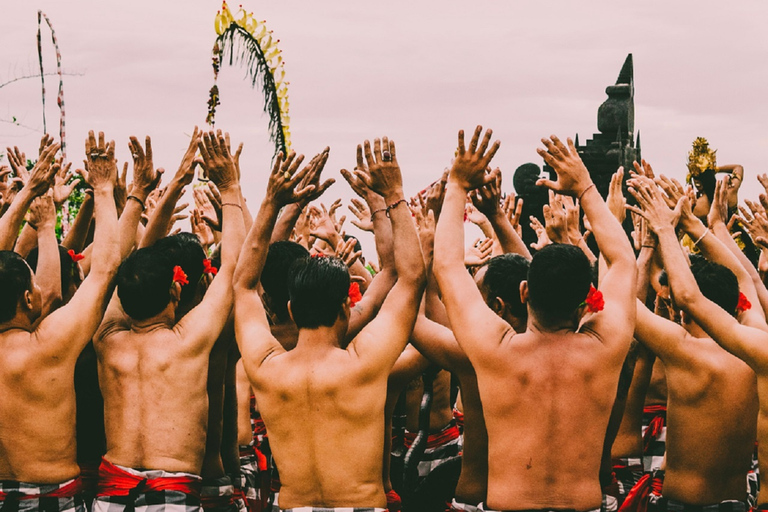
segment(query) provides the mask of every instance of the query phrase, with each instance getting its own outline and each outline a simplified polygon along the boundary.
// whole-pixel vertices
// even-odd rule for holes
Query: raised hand
[[[87,158],[87,177],[89,185],[95,189],[104,187],[113,189],[117,180],[117,167],[115,157],[115,143],[111,140],[107,145],[103,132],[99,132],[97,141],[93,131],[89,131],[88,137],[85,144],[85,151]]]
[[[707,215],[707,223],[710,228],[712,228],[719,223],[728,224],[728,218],[727,186],[725,182],[719,179],[716,183],[715,189],[709,213]]]
[[[193,196],[196,207],[195,210],[198,214],[201,220],[207,224],[212,230],[221,231],[221,222],[220,224],[221,214],[220,208],[216,209],[208,193],[208,186],[201,186],[193,189]]]
[[[49,145],[44,149],[37,162],[29,174],[28,180],[25,183],[25,187],[28,187],[34,196],[39,196],[45,193],[52,185],[54,180],[54,176],[59,169],[55,162],[54,157],[60,148],[60,144],[55,143]]]
[[[501,211],[501,188],[502,176],[498,167],[488,175],[493,179],[485,185],[476,189],[470,193],[470,197],[477,210],[490,219]]]
[[[62,162],[60,159],[58,162],[59,169],[54,176],[53,190],[53,200],[56,206],[60,206],[63,202],[67,200],[81,180],[80,178],[72,179],[74,174],[70,172],[71,162],[62,166]]]
[[[465,148],[464,131],[460,130],[458,136],[458,151],[453,163],[448,179],[458,184],[467,191],[484,186],[495,178],[486,173],[491,160],[500,147],[500,142],[496,141],[489,147],[493,130],[487,129],[480,143],[480,136],[482,132],[482,126],[477,125],[470,142],[469,148]]]
[[[213,232],[209,225],[202,219],[201,212],[194,208],[190,217],[191,228],[191,232],[197,236],[202,246],[206,248],[212,245],[215,240]]]
[[[26,217],[27,222],[36,229],[40,230],[47,227],[50,228],[55,227],[56,221],[56,208],[51,194],[48,193],[36,198],[31,204],[29,212]]]
[[[549,204],[543,206],[543,213],[545,220],[545,228],[547,236],[552,242],[567,244],[571,242],[568,236],[566,216],[562,201],[559,195],[555,194],[550,190],[549,195]]]
[[[568,196],[560,196],[560,199],[564,205],[567,236],[572,244],[577,245],[583,237],[580,229],[581,211],[578,200]]]
[[[510,223],[520,237],[522,237],[522,228],[520,222],[522,214],[523,202],[523,198],[516,198],[515,193],[510,193],[505,197],[502,205],[502,209]]]
[[[552,243],[548,236],[545,228],[537,218],[533,216],[529,216],[530,223],[530,227],[533,229],[537,236],[537,241],[530,244],[531,247],[536,250],[540,250]]]
[[[345,241],[344,240],[340,241],[336,248],[335,256],[343,261],[348,268],[352,266],[362,255],[362,251],[355,251],[356,239],[351,237]]]
[[[675,206],[682,196],[686,194],[685,190],[679,182],[674,179],[670,179],[663,175],[661,175],[653,181],[663,190],[665,194],[664,198],[670,208],[674,208]]]
[[[228,149],[224,135],[220,132],[207,132],[202,135],[202,139],[198,144],[198,148],[202,156],[204,164],[208,174],[209,179],[222,191],[237,186],[239,183],[238,175],[234,160]]]
[[[150,136],[146,136],[145,141],[146,149],[142,147],[140,143],[136,137],[131,136],[128,145],[133,158],[133,185],[135,191],[141,190],[147,194],[156,188],[161,179],[163,170],[159,169],[155,170],[153,163],[153,155]]]
[[[321,204],[322,211],[314,206],[310,208],[311,221],[310,225],[311,227],[310,234],[329,243],[334,237],[334,235],[338,234],[336,227],[325,205]]]
[[[687,196],[682,197],[673,211],[667,205],[661,193],[653,182],[648,179],[642,180],[633,181],[632,185],[628,190],[635,198],[640,208],[633,206],[627,206],[627,208],[646,219],[648,227],[658,234],[660,230],[670,227],[674,229],[677,225],[680,217],[684,202],[688,200]]]
[[[370,141],[366,140],[364,146],[357,145],[357,165],[354,171],[355,176],[363,182],[369,189],[386,198],[402,194],[402,177],[396,154],[395,141],[390,141],[386,136],[381,139],[375,139],[372,151]]]
[[[568,148],[555,136],[553,135],[548,139],[542,139],[542,142],[547,149],[537,149],[538,154],[554,169],[557,175],[557,180],[541,179],[537,180],[536,184],[546,187],[558,193],[580,198],[585,191],[594,185],[588,171],[583,163],[571,138],[567,139]]]
[[[6,147],[6,154],[13,173],[14,177],[21,179],[22,185],[27,183],[30,174],[26,167],[27,161],[25,153],[21,152],[18,147],[14,146],[14,148]],[[42,141],[48,141],[47,136],[44,136],[40,143],[42,148]],[[47,149],[53,142],[51,138],[50,143],[45,146]],[[42,150],[40,154],[42,155]]]
[[[358,220],[351,220],[352,225],[364,231],[373,232],[373,223],[371,220],[371,212],[367,204],[355,198],[351,198],[351,203],[348,208],[356,218]]]
[[[202,132],[195,126],[187,149],[183,157],[176,173],[173,179],[179,182],[181,186],[185,186],[191,183],[194,179],[195,166],[204,164],[201,158],[196,158],[197,151],[202,141]]]
[[[485,264],[492,257],[493,239],[489,238],[483,239],[477,239],[474,244],[465,251],[465,256],[464,260],[465,266],[471,267],[474,266],[479,266]]]
[[[278,154],[268,181],[267,192],[267,199],[281,207],[288,204],[301,202],[315,190],[315,185],[310,184],[302,187],[299,185],[310,171],[312,171],[314,165],[308,165],[296,172],[303,160],[304,156],[291,151],[285,161],[282,152]]]
[[[443,174],[440,180],[431,185],[427,190],[425,198],[425,212],[430,210],[434,212],[435,218],[438,218],[441,211],[443,202],[445,195],[445,188],[447,183],[449,172],[447,169]]]
[[[329,187],[335,183],[335,179],[330,178],[321,183],[320,178],[328,159],[330,148],[326,147],[324,150],[313,158],[308,165],[310,168],[303,180],[298,185],[298,189],[303,189],[311,185],[315,187],[301,202],[302,207],[319,198]]]
[[[616,173],[612,175],[609,187],[609,192],[606,201],[606,203],[614,217],[621,223],[623,223],[626,217],[626,198],[625,198],[622,190],[624,174],[624,168],[620,166]]]

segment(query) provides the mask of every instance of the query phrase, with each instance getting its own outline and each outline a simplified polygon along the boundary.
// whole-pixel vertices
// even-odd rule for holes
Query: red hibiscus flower
[[[82,254],[78,253],[71,249],[67,251],[69,252],[68,253],[73,262],[77,263],[78,262],[84,259],[86,257]]]
[[[739,293],[738,303],[736,309],[738,313],[740,313],[749,310],[752,306],[750,302],[743,293]]]
[[[180,266],[176,265],[173,269],[173,282],[179,282],[182,286],[189,283],[187,275]]]
[[[359,288],[359,284],[356,282],[350,284],[348,295],[350,300],[350,307],[354,307],[362,298],[362,295]]]
[[[218,270],[216,267],[212,266],[211,260],[207,258],[203,260],[203,265],[204,267],[203,272],[208,274],[215,275],[217,274]]]
[[[587,296],[585,300],[580,306],[587,306],[589,311],[595,313],[603,310],[605,304],[602,292],[601,292],[591,285]]]

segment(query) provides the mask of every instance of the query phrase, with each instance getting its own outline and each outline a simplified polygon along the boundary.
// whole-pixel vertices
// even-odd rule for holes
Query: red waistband
[[[644,415],[646,413],[657,413],[661,412],[666,413],[667,409],[667,405],[647,405],[649,406],[644,406],[643,411]]]
[[[648,507],[649,497],[652,494],[659,496],[661,495],[663,484],[663,479],[654,476],[651,472],[643,476],[628,493],[618,512],[646,512]]]
[[[460,437],[460,430],[454,419],[443,429],[439,433],[429,435],[427,441],[427,449],[432,449],[443,445]],[[405,432],[404,444],[406,448],[410,448],[417,436],[417,434]]]
[[[400,512],[402,507],[402,503],[401,498],[395,490],[391,490],[386,493],[387,503],[387,509],[391,512]]]
[[[43,498],[69,498],[74,497],[82,491],[82,480],[79,476],[67,484],[52,491],[47,493],[31,495],[23,495],[18,497],[19,501]],[[0,501],[3,501],[8,495],[7,493],[0,491]]]
[[[201,488],[201,479],[185,476],[179,476],[152,478],[142,478],[126,471],[104,459],[99,468],[99,475],[98,496],[128,496],[133,490],[141,493],[161,491],[176,491],[185,493],[199,499]]]

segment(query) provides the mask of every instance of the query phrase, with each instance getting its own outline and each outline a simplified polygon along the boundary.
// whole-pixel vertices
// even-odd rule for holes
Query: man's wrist
[[[218,188],[222,199],[222,203],[226,202],[230,203],[235,202],[240,203],[240,199],[241,195],[240,191],[240,187],[238,184],[229,185],[223,188]]]
[[[47,233],[51,231],[55,231],[55,222],[45,222],[35,226],[34,224],[28,223],[31,227],[37,230],[38,236],[42,233]]]
[[[387,206],[390,206],[397,202],[405,199],[404,194],[402,188],[398,188],[400,189],[395,189],[391,191],[387,191],[383,197],[384,201]]]

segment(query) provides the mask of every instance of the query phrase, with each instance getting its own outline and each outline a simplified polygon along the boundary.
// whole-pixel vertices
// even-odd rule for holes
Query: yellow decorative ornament
[[[264,110],[269,116],[270,137],[276,144],[275,154],[281,151],[286,155],[291,146],[288,89],[289,82],[285,80],[284,59],[272,31],[267,29],[264,21],[257,20],[251,12],[247,12],[241,4],[235,15],[224,1],[214,20],[214,27],[217,37],[213,50],[213,65],[215,82],[225,55],[228,54],[230,64],[235,61],[245,64],[248,68],[248,74],[254,86],[258,83],[264,94]],[[213,127],[215,119],[215,111],[220,102],[219,90],[214,82],[209,95],[207,122]],[[240,54],[235,58],[236,50]]]
[[[686,180],[689,184],[692,178],[696,178],[708,170],[716,171],[717,167],[716,158],[716,150],[712,150],[709,146],[707,139],[702,137],[698,137],[694,140],[692,149],[689,153],[687,166],[689,171]]]

